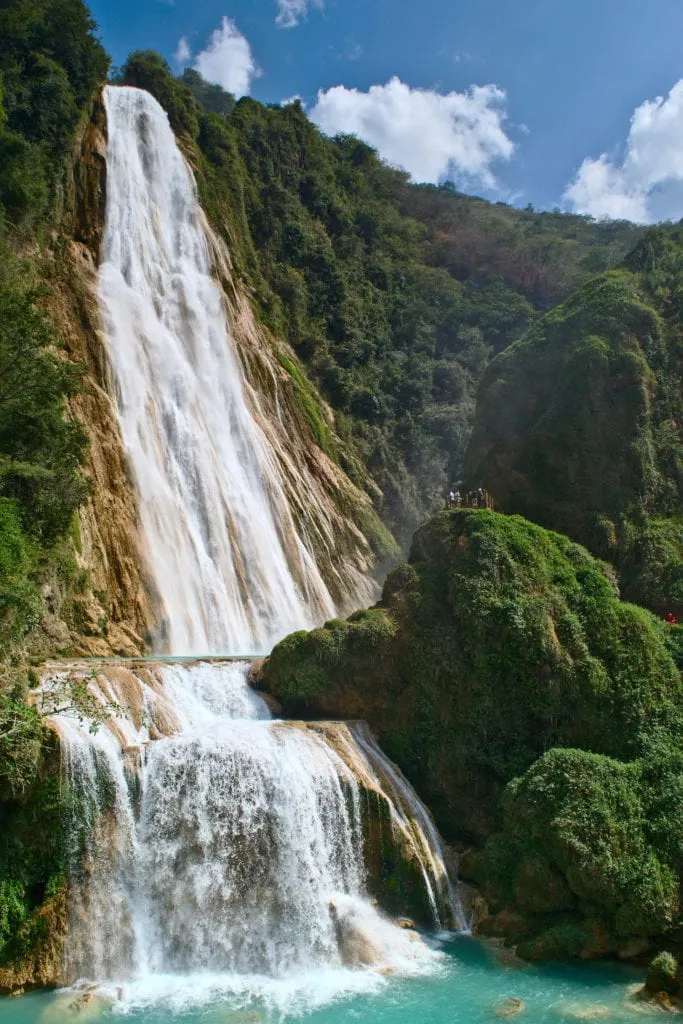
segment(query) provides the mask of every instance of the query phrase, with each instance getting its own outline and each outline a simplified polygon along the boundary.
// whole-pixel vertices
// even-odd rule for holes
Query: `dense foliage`
[[[63,884],[66,865],[66,848],[64,840],[64,827],[69,811],[69,801],[66,789],[60,786],[59,774],[54,764],[26,795],[25,799],[0,803],[0,965],[20,958],[46,937],[40,908],[58,893]]]
[[[522,932],[530,941],[553,925],[555,915],[568,915],[569,928],[553,933],[541,949],[528,945],[529,955],[553,955],[578,953],[586,941],[587,922],[597,920],[616,938],[665,933],[678,919],[681,846],[683,683],[671,652],[678,648],[669,628],[643,609],[620,601],[611,570],[572,541],[518,518],[482,510],[440,513],[415,535],[410,561],[389,576],[380,606],[309,633],[295,633],[277,646],[263,668],[261,681],[292,713],[367,718],[383,746],[418,787],[447,836],[488,844],[476,876],[497,910],[512,906],[525,917]]]
[[[38,247],[47,231],[55,238],[64,201],[68,161],[75,131],[94,90],[107,74],[108,58],[93,34],[94,24],[82,0],[17,0],[0,6],[0,304],[0,655],[4,655],[40,619],[41,607],[38,584],[42,574],[58,560],[59,540],[68,533],[73,515],[87,491],[80,473],[85,443],[82,431],[65,417],[65,403],[80,387],[80,370],[62,356],[61,343],[48,314]]]
[[[196,169],[203,203],[214,225],[227,236],[237,269],[247,277],[267,323],[288,339],[336,413],[338,430],[383,490],[382,514],[403,541],[438,503],[448,482],[458,476],[470,429],[475,389],[490,355],[519,338],[540,312],[561,299],[592,273],[618,261],[632,244],[637,229],[627,223],[595,224],[585,218],[520,211],[457,194],[452,189],[410,185],[405,174],[384,165],[374,151],[353,137],[326,138],[311,124],[300,104],[268,108],[246,97],[234,105],[190,71],[175,80],[160,56],[145,51],[132,54],[118,79],[149,90],[160,100]],[[362,484],[357,458],[347,450],[335,453],[345,469]]]
[[[16,657],[23,637],[39,623],[46,610],[40,589],[45,579],[74,571],[65,540],[86,490],[80,470],[84,455],[84,435],[66,415],[66,402],[80,388],[80,370],[67,360],[49,314],[49,296],[45,287],[41,247],[47,238],[53,246],[59,235],[74,134],[95,88],[107,74],[108,58],[93,34],[94,25],[82,0],[13,0],[0,6],[0,657],[4,662],[0,683],[0,964],[20,957],[45,935],[41,906],[60,891],[64,867],[63,827],[67,796],[60,784],[55,747],[38,711],[26,703],[26,680],[6,665]]]
[[[683,235],[680,229],[654,229],[643,238],[621,268],[594,279],[533,327],[526,336],[491,363],[484,376],[467,463],[468,478],[490,485],[505,511],[517,512],[554,529],[562,530],[617,566],[625,595],[658,611],[683,611],[682,515],[683,449],[681,430],[681,384],[683,365],[682,295]]]
[[[64,175],[64,157],[69,151],[74,130],[93,91],[106,75],[110,60],[93,34],[95,26],[83,0],[12,0],[0,6],[0,192],[0,204],[12,222],[37,226],[49,212],[59,190]]]

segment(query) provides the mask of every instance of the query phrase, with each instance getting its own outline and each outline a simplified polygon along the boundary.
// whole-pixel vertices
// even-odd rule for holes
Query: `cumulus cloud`
[[[315,7],[321,9],[324,4],[324,0],[276,0],[278,11],[276,22],[280,27],[289,28],[296,26],[302,18],[306,17],[309,8]]]
[[[420,182],[437,182],[447,177],[479,183],[491,189],[496,183],[491,167],[497,160],[510,160],[515,146],[504,130],[506,93],[494,85],[474,86],[464,93],[453,92],[442,94],[435,91],[412,88],[395,77],[385,84],[373,86],[366,92],[339,86],[320,92],[309,116],[327,134],[353,134],[376,148],[389,163],[407,170],[413,179]]]
[[[604,153],[598,158],[588,158],[583,161],[575,179],[568,187],[564,197],[576,211],[599,218],[624,218],[643,223],[683,217],[683,78],[675,84],[667,96],[645,101],[634,111],[622,158],[616,158]]]
[[[214,30],[204,50],[198,53],[193,66],[206,81],[219,85],[239,98],[249,93],[252,79],[261,73],[253,57],[248,39],[241,34],[236,25],[231,19],[224,17],[219,28]]]
[[[191,59],[191,49],[187,37],[181,37],[176,50],[173,56],[175,61],[180,65],[186,64]]]

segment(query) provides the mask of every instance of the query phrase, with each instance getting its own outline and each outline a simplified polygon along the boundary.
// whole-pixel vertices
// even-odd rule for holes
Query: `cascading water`
[[[310,979],[316,970],[336,974],[336,987],[349,987],[349,968],[420,971],[434,964],[429,949],[382,917],[368,899],[363,858],[365,802],[370,788],[385,800],[399,829],[409,824],[401,840],[419,860],[436,914],[451,915],[438,836],[423,831],[427,815],[414,793],[394,773],[392,785],[404,788],[397,802],[382,779],[384,759],[368,733],[357,744],[352,727],[272,721],[265,702],[248,687],[246,663],[199,664],[139,670],[109,668],[89,684],[95,697],[123,709],[94,735],[68,711],[54,718],[62,745],[66,778],[91,827],[73,870],[72,923],[67,953],[69,981],[84,978],[113,982],[127,1004],[155,998],[161,983],[168,990],[185,978],[185,992],[263,988],[264,980]]]
[[[106,220],[99,290],[121,430],[133,472],[150,569],[163,605],[161,645],[175,654],[212,653],[247,654],[268,652],[276,641],[295,629],[310,628],[335,614],[334,604],[310,552],[295,528],[277,466],[245,397],[240,364],[229,332],[223,294],[212,277],[211,259],[194,181],[161,107],[150,94],[136,88],[105,88],[108,131]]]
[[[460,922],[437,834],[416,795],[361,726],[272,722],[266,703],[247,686],[248,663],[201,663],[108,668],[87,683],[94,698],[119,710],[96,733],[66,709],[52,718],[62,746],[64,776],[76,809],[71,879],[71,911],[66,977],[112,983],[122,1008],[160,999],[197,1001],[225,991],[250,996],[300,987],[309,1003],[369,982],[369,965],[383,971],[431,969],[435,955],[413,933],[402,931],[381,915],[368,895],[365,863],[369,794],[389,812],[390,837],[424,882],[435,924]],[[100,281],[100,297],[122,434],[130,458],[149,563],[163,609],[163,645],[178,655],[262,652],[291,630],[311,627],[335,611],[311,551],[294,525],[276,461],[249,405],[227,323],[223,296],[213,278],[207,238],[193,180],[162,109],[150,95],[137,89],[105,89],[109,131],[106,227]]]

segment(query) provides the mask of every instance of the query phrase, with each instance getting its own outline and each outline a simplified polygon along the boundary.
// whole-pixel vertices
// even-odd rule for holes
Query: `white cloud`
[[[194,67],[205,80],[219,85],[239,98],[249,93],[252,79],[261,73],[254,60],[248,40],[241,34],[232,20],[224,16],[220,27],[214,30],[205,48],[196,57]]]
[[[179,41],[177,48],[172,58],[180,65],[186,64],[191,59],[191,49],[187,37],[182,36]]]
[[[302,18],[306,17],[310,6],[320,9],[324,6],[324,0],[276,0],[278,11],[276,22],[280,27],[289,28],[296,26]]]
[[[515,145],[504,131],[506,93],[493,85],[471,87],[467,92],[442,94],[431,90],[413,89],[395,77],[383,85],[374,85],[366,92],[339,86],[320,92],[309,117],[327,134],[353,134],[375,147],[390,164],[404,168],[418,182],[437,182],[447,176],[462,180],[476,181],[490,188],[497,185],[491,167],[495,161],[510,159]]]
[[[643,223],[683,217],[683,78],[673,86],[668,96],[644,102],[634,111],[622,159],[615,158],[603,153],[598,159],[586,158],[581,165],[574,181],[568,186],[564,197],[576,211],[599,218],[624,218]]]
[[[345,47],[338,55],[338,59],[353,62],[359,60],[363,54],[363,48],[353,37],[347,36],[345,40]]]

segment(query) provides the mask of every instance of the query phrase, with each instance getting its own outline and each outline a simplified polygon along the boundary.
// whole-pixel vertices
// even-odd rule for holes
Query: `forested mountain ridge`
[[[683,612],[682,512],[683,450],[681,415],[683,360],[682,316],[683,238],[679,227],[650,229],[619,268],[597,277],[535,325],[525,336],[491,363],[484,375],[466,462],[468,479],[491,487],[503,507],[570,536],[618,568],[623,595],[662,614]]]

